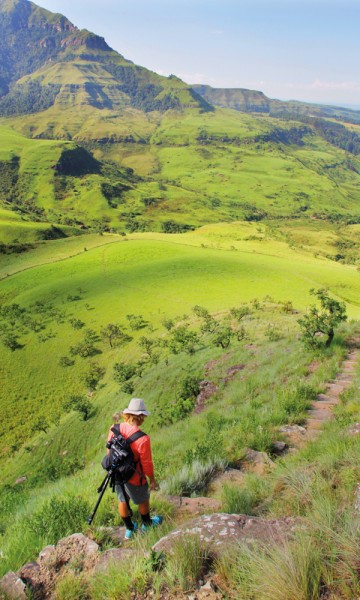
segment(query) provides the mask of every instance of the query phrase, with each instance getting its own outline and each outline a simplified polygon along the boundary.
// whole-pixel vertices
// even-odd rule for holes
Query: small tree
[[[320,347],[323,343],[323,336],[325,336],[325,347],[329,347],[334,337],[335,328],[343,321],[347,319],[345,303],[339,302],[329,297],[328,290],[322,289],[317,290],[311,289],[310,294],[317,297],[320,302],[320,308],[314,305],[310,307],[309,314],[298,320],[302,333],[302,339],[306,346],[310,348],[315,348]]]
[[[115,363],[113,368],[114,370],[114,379],[119,383],[123,383],[127,381],[133,377],[136,373],[136,366],[121,362],[119,363]]]
[[[48,429],[49,429],[50,425],[46,417],[38,417],[35,421],[31,426],[31,433],[34,433],[39,431],[42,432],[47,433]]]
[[[250,315],[251,314],[251,310],[246,306],[241,306],[239,307],[234,307],[230,309],[230,315],[234,318],[239,322],[246,316]]]
[[[73,395],[68,401],[64,406],[65,410],[69,412],[72,410],[77,411],[81,416],[83,421],[87,421],[93,415],[94,408],[92,404],[89,399],[83,396]]]
[[[111,348],[119,343],[124,343],[127,341],[131,341],[132,338],[126,334],[118,324],[110,323],[101,329],[100,333],[101,337],[109,342]]]
[[[199,305],[195,305],[192,309],[195,315],[201,318],[207,319],[210,315],[209,311],[206,308]]]
[[[94,362],[90,362],[88,370],[85,376],[85,381],[86,385],[88,385],[90,389],[95,390],[100,380],[104,377],[106,370],[105,368],[100,366],[98,363],[93,361]]]
[[[227,348],[230,344],[231,338],[233,333],[230,327],[223,327],[216,332],[213,339],[214,343],[216,346],[220,346],[224,349]]]
[[[6,333],[2,339],[2,341],[5,347],[9,349],[13,352],[17,349],[21,348],[21,346],[18,341],[18,339],[16,335],[10,332]]]
[[[141,329],[147,326],[149,322],[145,320],[142,315],[138,315],[130,314],[125,316],[128,321],[130,327],[133,331]]]
[[[183,351],[189,354],[195,354],[195,347],[199,342],[199,338],[196,332],[190,330],[185,326],[181,326],[171,331],[171,338],[168,345],[170,350],[173,354],[177,354]]]

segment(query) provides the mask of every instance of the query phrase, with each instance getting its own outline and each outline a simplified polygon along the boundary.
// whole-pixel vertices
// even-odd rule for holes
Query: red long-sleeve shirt
[[[137,470],[128,482],[129,483],[135,485],[140,485],[145,484],[144,477],[141,477],[141,473],[150,478],[154,476],[154,468],[151,449],[150,439],[148,435],[146,435],[134,441],[131,445],[132,452],[133,452],[135,461],[138,462],[137,466]],[[135,425],[131,425],[125,422],[120,424],[120,432],[126,439],[141,429]],[[109,441],[115,436],[111,430],[113,424],[109,430],[108,441]]]

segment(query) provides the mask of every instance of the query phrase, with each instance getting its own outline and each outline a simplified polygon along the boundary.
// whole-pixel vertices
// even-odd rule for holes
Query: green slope
[[[97,332],[109,322],[122,323],[133,338],[131,343],[123,347],[111,349],[108,343],[99,339],[95,344],[98,352],[92,359],[107,369],[107,377],[111,376],[111,365],[118,360],[132,361],[140,356],[137,342],[141,336],[159,336],[164,330],[161,324],[163,319],[191,313],[192,306],[202,304],[215,313],[269,294],[278,301],[292,301],[297,309],[305,309],[309,303],[308,290],[313,287],[327,287],[338,298],[347,302],[350,316],[360,316],[359,284],[355,268],[317,259],[308,253],[289,249],[284,242],[249,240],[237,243],[235,239],[252,230],[245,224],[237,230],[212,230],[219,240],[225,233],[227,241],[232,234],[236,245],[229,250],[205,247],[205,239],[211,240],[211,230],[194,242],[194,234],[157,240],[150,237],[111,243],[87,251],[79,246],[79,255],[30,268],[1,281],[1,305],[17,304],[27,309],[26,318],[17,320],[11,331],[3,321],[2,337],[14,332],[20,347],[12,351],[1,344],[1,370],[3,382],[1,393],[2,420],[1,445],[5,452],[13,438],[22,439],[21,423],[12,419],[19,411],[31,427],[39,413],[56,418],[70,394],[84,394],[84,377],[88,367],[88,360],[77,356],[73,366],[64,367],[58,362],[62,356],[70,356],[70,347],[79,343],[88,327]],[[126,316],[130,314],[141,314],[152,328],[130,331]],[[65,242],[52,242],[41,260],[45,262],[53,255],[54,244],[60,244],[65,251]],[[71,319],[81,320],[83,327],[78,330],[71,325]],[[69,247],[68,252],[74,253],[74,248]]]

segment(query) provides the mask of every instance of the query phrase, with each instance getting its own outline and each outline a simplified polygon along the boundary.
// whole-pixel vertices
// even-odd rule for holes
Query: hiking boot
[[[138,527],[137,523],[133,523],[133,529],[127,529],[126,527],[125,535],[125,539],[128,540],[132,538],[136,532]]]
[[[150,527],[155,527],[159,525],[163,522],[163,517],[159,515],[155,515],[155,516],[151,518],[151,524],[147,525],[148,524],[143,523],[141,527],[142,531],[143,532],[144,532],[148,531]]]

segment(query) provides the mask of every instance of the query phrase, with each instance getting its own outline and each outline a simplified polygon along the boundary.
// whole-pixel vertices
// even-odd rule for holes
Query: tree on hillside
[[[168,346],[170,350],[173,354],[177,354],[183,351],[189,354],[195,354],[195,347],[199,342],[199,338],[197,333],[188,329],[185,325],[183,325],[171,331],[171,336],[169,341]]]
[[[100,333],[101,337],[109,342],[111,348],[116,345],[125,343],[131,341],[132,337],[124,332],[120,325],[113,323],[109,323],[101,329]]]
[[[308,314],[298,320],[302,333],[302,339],[306,346],[310,348],[318,348],[322,346],[325,335],[325,347],[329,347],[334,337],[336,327],[343,321],[347,319],[345,303],[336,301],[330,297],[328,291],[324,289],[315,290],[311,288],[310,294],[317,297],[320,302],[320,308],[315,305],[311,306]]]
[[[72,410],[78,412],[81,417],[83,421],[87,421],[93,415],[94,411],[94,406],[87,397],[77,395],[73,395],[64,405],[64,409],[68,412]]]
[[[11,332],[8,332],[3,336],[2,341],[4,346],[14,352],[14,351],[23,347],[18,341],[18,339],[16,335]]]
[[[105,374],[106,370],[105,368],[100,366],[97,362],[93,361],[89,364],[87,373],[85,375],[85,382],[91,390],[95,390],[98,384]]]

